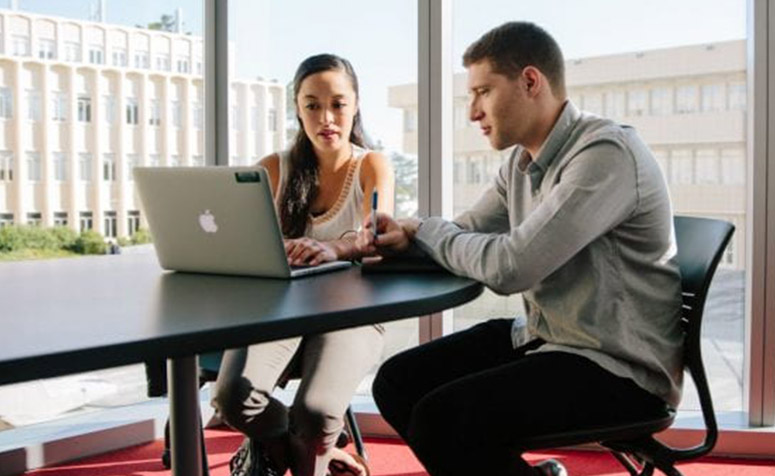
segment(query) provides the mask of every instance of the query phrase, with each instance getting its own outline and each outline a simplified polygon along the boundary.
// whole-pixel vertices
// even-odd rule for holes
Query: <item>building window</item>
[[[41,107],[40,100],[40,92],[33,90],[28,90],[26,94],[27,98],[27,119],[31,121],[40,121]]]
[[[173,167],[180,167],[181,163],[180,158],[178,155],[173,155],[170,157],[170,161],[169,165]]]
[[[150,66],[149,53],[146,51],[137,51],[134,55],[134,64],[135,68],[140,69],[148,69]]]
[[[63,92],[53,92],[52,95],[52,120],[62,122],[67,120],[68,103],[67,94]]]
[[[190,71],[190,65],[189,61],[186,57],[182,56],[184,57],[178,57],[177,62],[177,71],[180,73],[184,74],[188,74]]]
[[[109,124],[114,124],[115,118],[116,102],[115,98],[111,95],[104,95],[103,98],[104,110],[104,114],[105,122]]]
[[[67,180],[67,169],[66,154],[61,152],[53,152],[52,154],[53,160],[54,180],[61,182]]]
[[[12,213],[0,213],[0,228],[13,225],[14,224],[13,215]]]
[[[192,119],[193,125],[195,129],[203,129],[203,108],[202,104],[197,102],[193,104],[192,111]]]
[[[112,52],[112,66],[123,67],[127,66],[127,54],[126,49],[122,48],[114,48]]]
[[[14,35],[12,38],[13,51],[13,55],[18,56],[30,56],[30,40],[27,36]]]
[[[0,87],[0,118],[5,119],[11,119],[13,116],[13,103],[11,89],[7,87]]]
[[[126,157],[126,176],[128,181],[133,181],[133,171],[135,167],[139,165],[139,156],[136,154],[128,154]]]
[[[64,45],[65,61],[72,62],[77,62],[81,61],[81,47],[79,43],[73,42],[66,42]]]
[[[709,184],[716,184],[720,183],[718,153],[717,149],[697,149],[695,157],[695,168],[696,178],[695,183],[708,185]]]
[[[81,181],[86,182],[91,182],[92,172],[92,158],[90,153],[80,153],[79,156],[79,176]]]
[[[163,54],[156,56],[156,69],[160,71],[170,71],[170,56]]]
[[[676,114],[684,114],[696,112],[698,109],[698,105],[697,88],[694,86],[689,85],[685,86],[681,86],[676,89]]]
[[[605,94],[605,105],[606,117],[616,119],[624,117],[625,113],[625,109],[626,97],[624,91],[610,91]]]
[[[137,125],[139,122],[139,113],[137,99],[133,98],[126,98],[126,123],[130,125]]]
[[[41,59],[56,59],[56,41],[49,39],[38,39],[38,57]]]
[[[250,118],[251,122],[251,131],[255,132],[259,131],[260,117],[260,108],[256,106],[251,108]]]
[[[640,89],[628,91],[628,114],[631,116],[642,116],[646,114],[648,109],[648,96],[646,90]]]
[[[89,48],[89,63],[93,64],[100,65],[104,63],[103,54],[103,50],[101,46],[94,46],[94,45]]]
[[[129,236],[133,236],[140,228],[140,212],[137,210],[129,210],[128,213],[128,217],[127,222],[128,226],[127,228]]]
[[[91,121],[91,100],[90,96],[84,95],[79,95],[77,101],[77,107],[78,121],[87,123]]]
[[[600,93],[589,93],[584,95],[584,109],[589,112],[601,116],[604,114],[603,99],[603,95]]]
[[[725,99],[723,93],[723,85],[719,84],[708,84],[702,86],[702,112],[708,112],[723,111],[725,104]]]
[[[148,158],[149,158],[149,162],[148,165],[152,167],[156,167],[160,166],[160,156],[157,154],[150,154]]]
[[[657,116],[662,116],[671,114],[672,112],[671,89],[664,87],[652,89],[650,92],[651,98],[651,114]]]
[[[231,129],[236,130],[242,130],[241,117],[241,109],[239,105],[235,104],[231,106]]]
[[[79,228],[81,232],[93,229],[93,215],[91,211],[83,211],[79,213]]]
[[[268,118],[267,116],[267,127],[270,132],[277,132],[278,128],[277,119],[277,113],[276,109],[272,108],[267,111]]]
[[[721,150],[721,180],[726,185],[730,185],[741,186],[746,184],[746,165],[745,152],[743,148],[726,148]]]
[[[37,227],[41,226],[42,222],[42,216],[40,212],[29,212],[31,213],[27,213],[27,225],[32,226],[37,226]]]
[[[150,104],[149,125],[155,126],[159,126],[161,123],[161,105],[159,99],[151,99]]]
[[[734,110],[745,111],[747,106],[747,90],[745,82],[735,82],[728,85],[728,106],[729,110]]]
[[[180,101],[172,101],[171,105],[172,123],[173,127],[179,128],[182,127],[182,106]]]
[[[28,180],[34,182],[39,182],[41,179],[41,163],[40,154],[37,152],[27,152],[27,172]]]
[[[192,156],[192,166],[194,166],[199,167],[204,166],[204,157],[201,155],[196,155]]]
[[[413,109],[405,109],[404,112],[404,132],[413,132],[417,130],[417,111]]]
[[[0,151],[0,181],[9,182],[13,180],[13,156],[12,152],[8,151]]]
[[[662,149],[653,149],[653,155],[661,171],[664,178],[666,179],[669,177],[668,158],[668,154],[666,150]]]
[[[53,223],[55,227],[66,227],[68,224],[68,213],[66,212],[55,212],[54,214]]]
[[[112,182],[116,181],[116,169],[115,154],[103,154],[103,180],[106,181]]]
[[[735,240],[733,237],[728,243],[727,247],[725,248],[722,260],[722,263],[727,266],[733,266],[735,262],[735,255],[734,246]]]
[[[682,185],[691,184],[693,181],[693,162],[692,151],[688,149],[678,149],[671,152],[671,183],[678,185]]]
[[[104,236],[107,238],[117,238],[117,217],[115,211],[106,211],[104,219]]]

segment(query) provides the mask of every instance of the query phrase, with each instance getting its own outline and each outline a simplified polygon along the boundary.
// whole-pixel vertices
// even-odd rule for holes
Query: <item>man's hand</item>
[[[372,216],[370,215],[364,219],[363,228],[363,234],[358,238],[367,241],[362,247],[382,255],[399,254],[407,250],[420,224],[419,219],[409,218],[395,220],[389,214],[377,213],[377,233],[374,234]]]
[[[337,260],[338,256],[334,248],[330,244],[305,237],[294,239],[288,239],[284,241],[285,249],[289,264],[293,266],[302,266],[306,265],[313,266],[325,262]]]

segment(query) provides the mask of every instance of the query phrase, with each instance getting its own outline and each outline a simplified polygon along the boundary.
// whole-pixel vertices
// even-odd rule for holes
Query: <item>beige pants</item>
[[[383,329],[379,326],[368,326],[323,334],[283,340],[225,351],[215,388],[212,404],[228,424],[249,436],[260,440],[282,437],[287,434],[291,442],[291,466],[297,476],[322,476],[326,474],[330,453],[343,427],[343,416],[360,382],[379,360],[383,345]],[[292,406],[288,408],[271,395],[292,359],[300,371],[301,381]],[[303,341],[300,355],[293,358]]]

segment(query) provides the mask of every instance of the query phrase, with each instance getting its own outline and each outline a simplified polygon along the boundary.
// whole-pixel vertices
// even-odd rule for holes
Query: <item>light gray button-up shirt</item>
[[[548,342],[536,351],[565,351],[589,358],[613,374],[630,379],[676,408],[680,400],[683,369],[682,350],[680,276],[675,257],[675,241],[671,206],[664,178],[650,151],[633,129],[596,116],[582,114],[569,100],[534,161],[526,150],[518,146],[500,169],[494,183],[471,208],[451,222],[436,217],[423,220],[414,239],[418,246],[451,272],[481,281],[499,294],[522,293],[526,308],[528,335]]]

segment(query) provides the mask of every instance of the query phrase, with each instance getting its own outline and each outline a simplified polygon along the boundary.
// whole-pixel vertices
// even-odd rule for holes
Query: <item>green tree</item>
[[[71,251],[81,254],[105,254],[107,250],[107,246],[102,235],[93,230],[86,230],[79,235],[72,246]]]

